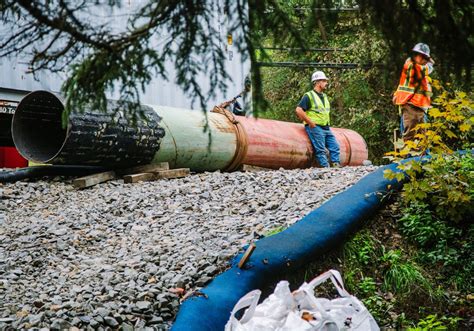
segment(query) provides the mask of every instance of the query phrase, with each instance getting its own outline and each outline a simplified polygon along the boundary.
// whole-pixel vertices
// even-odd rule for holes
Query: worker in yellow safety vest
[[[327,95],[323,93],[327,89],[328,79],[322,71],[317,71],[312,74],[311,81],[313,85],[313,89],[305,94],[300,101],[295,111],[297,116],[304,122],[306,131],[315,151],[316,160],[320,167],[329,167],[329,163],[326,154],[326,147],[330,154],[330,159],[333,167],[340,167],[340,149],[337,141],[330,129],[330,104]]]
[[[404,141],[413,140],[417,132],[413,129],[420,123],[424,123],[426,118],[425,112],[431,107],[431,101],[432,89],[430,84],[431,80],[429,76],[432,70],[434,62],[430,55],[430,51],[429,46],[423,43],[418,43],[413,47],[411,56],[406,61],[403,67],[398,87],[394,95],[392,100],[395,105],[398,105],[401,115],[400,127]]]

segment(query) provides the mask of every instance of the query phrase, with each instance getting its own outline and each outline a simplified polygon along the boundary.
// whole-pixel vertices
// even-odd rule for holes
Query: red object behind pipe
[[[15,148],[16,147],[0,147],[0,167],[3,168],[13,168],[24,167],[28,166],[28,161],[21,156]]]

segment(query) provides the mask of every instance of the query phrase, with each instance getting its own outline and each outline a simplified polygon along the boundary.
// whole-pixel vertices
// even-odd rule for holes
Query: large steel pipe
[[[232,162],[236,153],[237,147],[236,127],[230,123],[225,116],[215,113],[206,113],[196,110],[195,111],[176,108],[156,106],[152,106],[155,111],[162,117],[162,122],[165,129],[165,135],[159,150],[156,154],[153,162],[168,162],[171,168],[179,168],[183,167],[192,169],[194,171],[212,171],[220,169],[227,170]]]
[[[157,106],[142,105],[142,114],[135,123],[127,118],[116,102],[110,101],[108,111],[104,113],[88,110],[83,113],[71,113],[66,129],[62,127],[61,117],[64,107],[61,97],[46,91],[37,91],[29,94],[20,102],[13,118],[12,127],[13,140],[20,153],[29,160],[42,163],[81,165],[97,165],[109,167],[123,167],[156,162],[168,162],[172,168],[185,167],[195,171],[234,170],[245,164],[269,168],[306,168],[314,165],[314,156],[312,147],[303,126],[299,124],[270,120],[239,117],[217,107],[218,112],[205,113],[198,111]],[[367,147],[363,138],[353,130],[334,128],[333,131],[341,147],[341,164],[346,165],[360,165],[367,157]]]
[[[273,168],[277,169],[281,167],[288,169],[299,168],[307,168],[311,166],[314,158],[311,144],[304,129],[303,125],[299,124],[272,120],[249,118],[238,116],[237,119],[243,126],[247,136],[248,146],[247,152],[242,161],[243,164],[254,165],[267,168]]]
[[[288,169],[299,168],[305,168],[316,165],[313,148],[305,130],[302,124],[284,122],[271,120],[248,118],[237,116],[236,118],[243,126],[247,135],[248,145],[247,152],[241,163],[245,164],[256,165],[258,166],[277,169],[281,167]],[[338,128],[331,128],[340,146],[340,159],[341,165],[348,165],[353,166],[362,165],[362,162],[368,158],[368,150],[364,139],[356,132],[350,129]]]
[[[62,124],[62,115],[64,107],[61,97],[47,91],[35,91],[24,97],[19,104],[15,112],[12,122],[12,134],[15,145],[22,156],[33,162],[58,164],[87,165],[98,165],[119,167],[137,164],[146,164],[152,160],[159,148],[161,140],[165,132],[160,124],[161,118],[149,106],[142,106],[142,115],[132,124],[116,102],[110,100],[108,112],[95,112],[89,109],[82,113],[71,113],[66,128]]]
[[[367,145],[364,139],[361,135],[354,131],[349,129],[341,128],[333,128],[331,129],[337,140],[340,146],[340,157],[341,165],[345,165],[354,166],[362,165],[363,161],[368,159],[368,150]]]
[[[141,110],[142,114],[134,123],[131,118],[127,118],[115,101],[109,101],[109,108],[106,113],[88,110],[83,113],[71,113],[67,128],[62,127],[61,117],[64,107],[61,97],[46,91],[35,91],[24,97],[18,106],[12,122],[12,133],[16,148],[26,159],[41,163],[83,165],[99,165],[109,167],[122,167],[166,161],[174,168],[183,167],[190,168],[194,171],[212,171],[220,169],[227,169],[232,162],[236,153],[237,139],[234,126],[222,115],[215,113],[202,114],[204,112],[173,108],[142,105]]]

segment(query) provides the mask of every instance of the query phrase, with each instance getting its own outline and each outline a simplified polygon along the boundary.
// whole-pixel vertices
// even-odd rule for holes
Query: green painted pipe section
[[[159,151],[155,155],[152,163],[164,162],[168,162],[171,168],[189,168],[193,171],[214,171],[220,169],[225,169],[231,162],[236,152],[237,138],[234,126],[229,121],[225,116],[213,112],[203,113],[203,111],[150,105],[162,119],[161,123],[165,131],[165,135],[161,143]],[[207,114],[208,129],[205,133],[206,118]]]

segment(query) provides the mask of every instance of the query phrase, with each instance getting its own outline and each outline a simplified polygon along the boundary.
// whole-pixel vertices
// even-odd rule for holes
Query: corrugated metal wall
[[[47,72],[38,73],[36,79],[32,75],[27,73],[28,69],[26,64],[28,57],[24,55],[17,58],[0,58],[0,100],[18,100],[29,91],[43,89],[58,92],[66,75],[54,74]],[[216,91],[216,97],[208,102],[206,107],[210,110],[215,105],[233,97],[243,91],[244,81],[250,70],[250,60],[242,62],[242,57],[238,52],[235,44],[239,38],[233,38],[234,45],[228,45],[227,38],[228,17],[224,13],[222,0],[208,0],[215,13],[215,26],[219,33],[223,48],[226,52],[227,57],[226,64],[226,71],[232,79],[228,82],[228,89],[225,95],[220,91]],[[143,103],[192,109],[199,109],[198,103],[192,105],[191,98],[174,82],[175,72],[173,63],[169,62],[165,66],[168,72],[169,82],[157,78],[152,81],[140,98]],[[124,1],[123,7],[111,13],[98,6],[94,16],[98,18],[107,19],[114,28],[120,31],[125,25],[126,19],[123,17],[133,13],[136,8],[140,5],[140,1]],[[209,76],[204,74],[200,77],[201,87],[208,95],[210,83]],[[111,94],[110,98],[115,99],[119,96]]]

